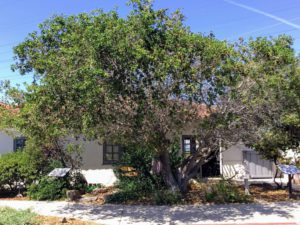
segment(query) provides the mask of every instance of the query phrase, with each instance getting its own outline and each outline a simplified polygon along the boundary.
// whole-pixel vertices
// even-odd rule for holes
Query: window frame
[[[24,148],[26,145],[26,137],[20,136],[22,137],[18,137],[14,138],[13,143],[13,151],[16,152],[16,151],[24,149]],[[24,145],[22,147],[18,147],[17,149],[17,141],[19,141],[20,140],[24,141]]]
[[[196,151],[196,137],[193,135],[182,135],[182,146],[181,144],[182,150],[182,154],[185,156],[189,156],[187,155],[194,154]],[[186,140],[189,139],[190,141],[190,150],[191,151],[187,152],[185,147],[186,145],[185,140]]]
[[[103,165],[111,165],[120,161],[121,156],[122,152],[122,147],[120,145],[116,144],[110,144],[106,142],[104,142],[103,145]],[[107,153],[112,155],[112,160],[107,159],[106,155]],[[112,147],[112,152],[110,153],[107,152],[107,147],[110,146]],[[114,155],[118,155],[118,160],[114,159]],[[118,150],[117,153],[115,152],[114,151],[117,146]]]

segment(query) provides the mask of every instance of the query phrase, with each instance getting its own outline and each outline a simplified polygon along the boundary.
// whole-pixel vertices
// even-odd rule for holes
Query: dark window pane
[[[113,151],[113,146],[111,145],[107,145],[106,148],[106,152],[108,153],[112,153]]]
[[[119,154],[114,154],[113,156],[113,160],[116,161],[120,160],[119,159]]]
[[[120,150],[121,148],[117,145],[110,145],[104,144],[103,148],[104,152],[103,162],[106,164],[112,164],[118,161],[119,161],[120,157]]]
[[[189,155],[191,153],[195,151],[195,138],[192,136],[187,136],[183,135],[182,138],[182,146],[183,154],[185,155]]]
[[[106,157],[106,161],[110,161],[113,160],[113,155],[110,153],[106,153],[105,156]]]
[[[113,153],[118,154],[119,152],[119,146],[115,146],[117,145],[113,146]]]
[[[25,146],[26,142],[26,138],[22,137],[19,137],[15,139],[14,142],[14,150],[16,150],[23,149]]]

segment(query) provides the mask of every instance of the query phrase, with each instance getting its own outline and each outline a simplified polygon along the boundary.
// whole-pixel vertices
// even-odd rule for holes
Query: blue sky
[[[275,36],[282,34],[287,34],[292,36],[295,40],[294,46],[298,54],[300,50],[300,1],[296,0],[156,0],[154,4],[156,8],[168,8],[172,11],[180,8],[186,17],[186,24],[195,32],[209,33],[211,31],[220,39],[226,39],[230,41],[235,41],[240,37]],[[12,47],[26,38],[27,34],[37,29],[38,24],[53,15],[58,14],[63,14],[67,15],[90,11],[98,8],[102,8],[106,11],[117,7],[122,16],[126,16],[130,10],[126,5],[127,0],[0,0],[0,80],[9,79],[13,84],[18,83],[31,82],[31,75],[23,77],[16,72],[14,73],[10,70],[10,66],[13,62]]]

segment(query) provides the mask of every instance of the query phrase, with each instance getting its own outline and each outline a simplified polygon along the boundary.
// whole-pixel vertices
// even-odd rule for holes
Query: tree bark
[[[171,163],[169,153],[170,152],[164,151],[162,152],[161,152],[158,158],[158,159],[161,163],[162,167],[161,170],[161,174],[164,181],[167,187],[173,192],[177,192],[180,190],[179,187],[177,180],[176,180],[171,167]]]
[[[168,151],[164,151],[159,153],[159,155],[156,160],[161,164],[161,168],[159,172],[162,176],[163,180],[165,184],[171,191],[176,192],[180,191],[183,195],[187,193],[188,189],[188,184],[191,178],[192,179],[199,171],[200,167],[211,159],[211,158],[212,157],[206,156],[211,154],[210,150],[204,155],[209,158],[205,159],[204,159],[203,155],[200,159],[199,155],[196,155],[196,154],[187,159],[183,162],[182,166],[175,171],[172,171],[171,165],[170,156]]]
[[[282,189],[282,182],[280,185],[277,181],[276,183],[276,179],[278,174],[278,169],[277,165],[278,165],[277,161],[277,157],[274,157],[273,159],[274,165],[275,163],[276,169],[275,174],[273,178],[274,183],[276,184],[278,189]]]

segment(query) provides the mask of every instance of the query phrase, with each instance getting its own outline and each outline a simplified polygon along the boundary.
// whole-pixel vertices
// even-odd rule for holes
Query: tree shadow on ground
[[[122,218],[122,222],[129,222],[134,224],[144,222],[159,224],[171,222],[180,223],[210,222],[243,221],[255,218],[255,214],[258,213],[262,216],[275,216],[287,219],[293,219],[292,210],[300,207],[300,202],[294,202],[284,203],[270,204],[239,204],[217,205],[201,205],[197,206],[193,205],[175,206],[171,207],[165,206],[134,206],[112,205],[105,205],[99,206],[95,205],[69,204],[56,209],[56,213],[60,213],[66,215],[71,215],[76,218],[98,221],[107,220],[105,221],[114,220],[117,218]]]

